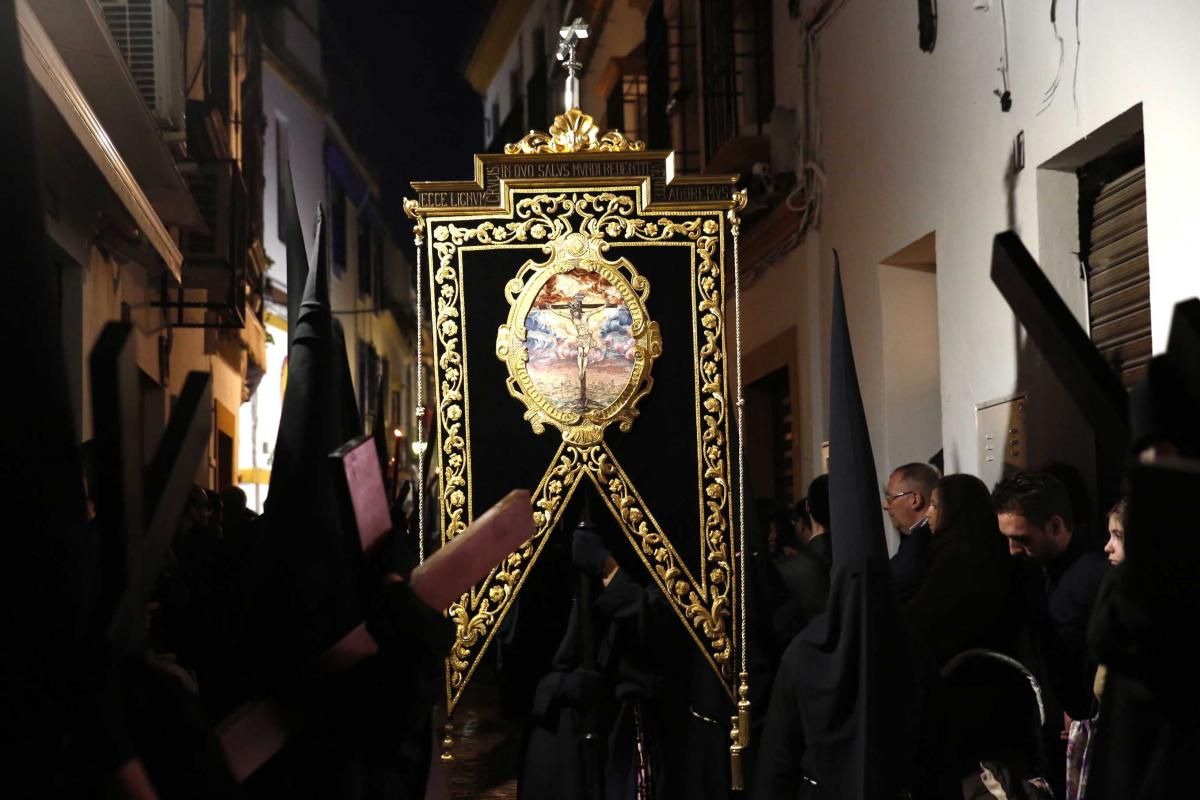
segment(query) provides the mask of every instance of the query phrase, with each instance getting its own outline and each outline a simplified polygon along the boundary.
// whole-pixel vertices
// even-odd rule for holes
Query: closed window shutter
[[[1091,338],[1104,357],[1117,371],[1126,387],[1131,387],[1143,376],[1152,354],[1146,203],[1145,169],[1144,164],[1122,174],[1101,187],[1092,205],[1092,216],[1087,261],[1089,274],[1088,293]]]

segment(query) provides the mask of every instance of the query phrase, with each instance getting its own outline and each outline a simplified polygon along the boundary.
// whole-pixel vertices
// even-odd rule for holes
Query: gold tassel
[[[731,727],[730,736],[731,740],[730,753],[731,787],[734,791],[744,791],[744,776],[742,759],[743,749],[739,727],[739,716],[734,714],[731,718]]]
[[[743,791],[745,787],[744,754],[750,743],[750,708],[748,680],[748,674],[744,672],[739,675],[737,714],[731,717],[730,748],[731,788],[736,791]]]
[[[445,762],[452,762],[454,759],[451,749],[454,743],[453,734],[453,725],[449,718],[443,728],[444,736],[442,742],[442,752],[440,756],[441,760]]]

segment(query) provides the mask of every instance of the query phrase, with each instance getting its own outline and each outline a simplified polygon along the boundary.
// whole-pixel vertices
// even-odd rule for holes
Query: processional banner
[[[413,183],[417,198],[406,202],[425,272],[422,313],[430,314],[435,426],[429,451],[439,474],[433,513],[443,543],[450,541],[515,486],[533,489],[535,534],[448,610],[458,632],[446,666],[446,707],[452,713],[575,491],[590,483],[706,660],[733,698],[738,624],[736,471],[731,436],[737,393],[729,363],[734,350],[731,291],[724,266],[733,252],[744,194],[735,191],[736,176],[676,176],[670,152],[655,152],[615,131],[601,135],[590,117],[575,108],[557,118],[548,133],[531,133],[499,154],[476,155],[474,181]]]

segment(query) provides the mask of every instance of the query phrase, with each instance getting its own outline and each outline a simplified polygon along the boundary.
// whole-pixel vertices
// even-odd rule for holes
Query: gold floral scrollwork
[[[478,588],[464,595],[448,609],[448,615],[456,627],[456,637],[447,660],[447,681],[448,703],[453,706],[467,682],[483,646],[490,637],[515,595],[524,576],[531,567],[547,536],[557,522],[563,507],[584,473],[585,465],[580,451],[564,446],[558,452],[533,497],[535,531],[533,536],[516,551],[510,554],[484,581]]]
[[[556,117],[548,132],[532,131],[518,142],[505,145],[504,152],[509,155],[557,153],[642,151],[647,148],[644,142],[628,138],[617,129],[601,134],[592,117],[577,109],[572,109]]]
[[[707,585],[699,586],[683,569],[677,553],[606,445],[602,444],[585,450],[585,464],[600,491],[622,523],[622,527],[638,549],[639,555],[656,579],[663,591],[682,612],[684,619],[703,636],[706,647],[722,676],[732,677],[730,661],[732,645],[728,632],[731,569],[728,551],[723,547],[709,553],[707,559]]]

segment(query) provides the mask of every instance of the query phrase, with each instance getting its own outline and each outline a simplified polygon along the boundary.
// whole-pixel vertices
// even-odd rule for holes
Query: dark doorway
[[[745,386],[745,452],[748,487],[754,497],[769,497],[777,507],[790,506],[795,500],[793,488],[794,484],[792,405],[789,369],[784,365]]]
[[[223,431],[217,431],[217,490],[223,490],[233,485],[234,469],[234,439]]]

